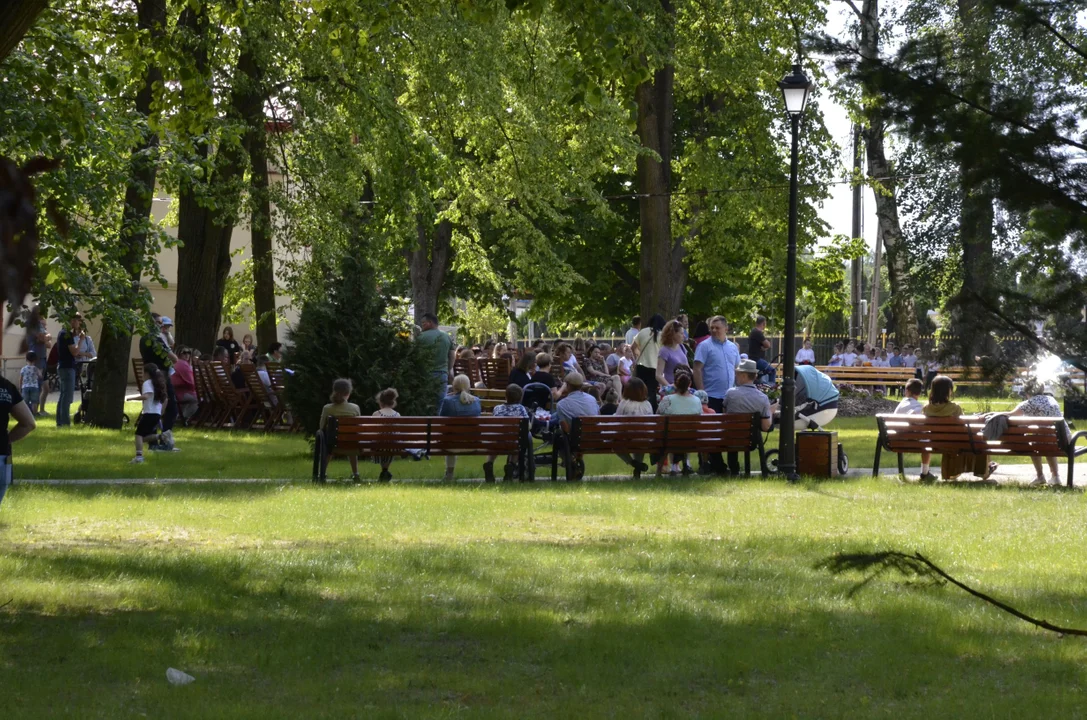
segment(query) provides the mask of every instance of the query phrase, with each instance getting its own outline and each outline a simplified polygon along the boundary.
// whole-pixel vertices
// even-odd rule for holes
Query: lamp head
[[[791,72],[780,81],[778,85],[782,92],[787,112],[790,116],[797,116],[803,113],[813,84],[803,72],[800,64],[794,64]]]

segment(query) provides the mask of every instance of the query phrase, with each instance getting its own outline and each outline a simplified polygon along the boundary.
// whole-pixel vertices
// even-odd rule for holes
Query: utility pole
[[[853,124],[853,167],[852,230],[852,238],[862,237],[862,161],[863,151],[861,146],[862,130],[861,125]],[[849,328],[849,337],[858,339],[862,333],[863,256],[852,259],[851,264],[851,290],[850,294],[851,304],[851,312]]]

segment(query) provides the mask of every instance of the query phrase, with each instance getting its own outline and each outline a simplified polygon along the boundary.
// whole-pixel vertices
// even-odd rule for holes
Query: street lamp
[[[779,440],[779,469],[791,483],[799,480],[796,464],[794,419],[795,413],[795,347],[797,251],[798,191],[798,157],[799,125],[812,85],[799,64],[794,64],[791,72],[778,82],[791,123],[792,138],[789,218],[783,355],[784,353]]]

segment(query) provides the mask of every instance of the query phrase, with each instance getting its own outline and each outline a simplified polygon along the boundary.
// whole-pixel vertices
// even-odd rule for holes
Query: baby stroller
[[[840,395],[830,378],[812,366],[799,366],[795,368],[796,376],[796,386],[795,429],[802,431],[819,431],[828,425],[837,415]],[[778,472],[778,450],[768,450],[765,455],[768,470],[774,473]],[[843,475],[848,471],[848,459],[843,446],[838,443],[838,472]],[[776,414],[774,420],[775,425],[781,419]]]
[[[548,414],[553,410],[553,400],[551,388],[541,383],[529,383],[523,387],[522,405],[527,408],[531,416],[530,429],[530,450],[526,464],[526,481],[534,481],[536,465],[548,466],[551,462],[553,442],[553,433],[550,429],[548,420],[542,418],[537,414],[537,410],[543,411]]]

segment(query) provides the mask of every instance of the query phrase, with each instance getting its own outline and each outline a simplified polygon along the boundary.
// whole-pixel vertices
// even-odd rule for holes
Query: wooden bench
[[[1087,452],[1087,446],[1076,448],[1078,439],[1087,438],[1087,430],[1071,435],[1063,418],[1009,416],[1007,429],[999,440],[986,440],[982,433],[987,418],[983,416],[963,416],[955,418],[931,418],[921,415],[904,415],[882,414],[876,416],[879,432],[875,454],[873,474],[879,475],[881,451],[897,453],[899,474],[904,474],[904,453],[930,452],[935,454],[980,453],[996,456],[1064,457],[1068,464],[1067,485],[1072,488],[1075,458]]]
[[[393,418],[371,417],[329,417],[324,432],[318,432],[315,441],[313,476],[315,482],[325,482],[328,459],[333,456],[398,457],[417,452],[426,456],[449,455],[518,456],[519,477],[524,477],[529,429],[526,418],[480,416],[476,417],[401,417]]]
[[[911,368],[879,367],[864,366],[860,367],[819,367],[818,369],[828,376],[837,385],[846,384],[854,386],[881,387],[900,390],[907,381],[915,377],[915,370]]]
[[[660,456],[671,453],[745,453],[745,474],[750,475],[750,453],[758,450],[761,468],[764,458],[760,414],[673,415],[655,416],[591,416],[575,418],[569,427],[563,426],[564,441],[556,442],[552,455],[552,481],[557,480],[559,456],[563,456],[568,480],[579,480],[576,458],[588,454],[641,453]]]
[[[511,364],[509,358],[485,358],[478,361],[478,365],[482,381],[488,389],[494,389],[505,390],[509,383],[509,377],[511,369]]]

